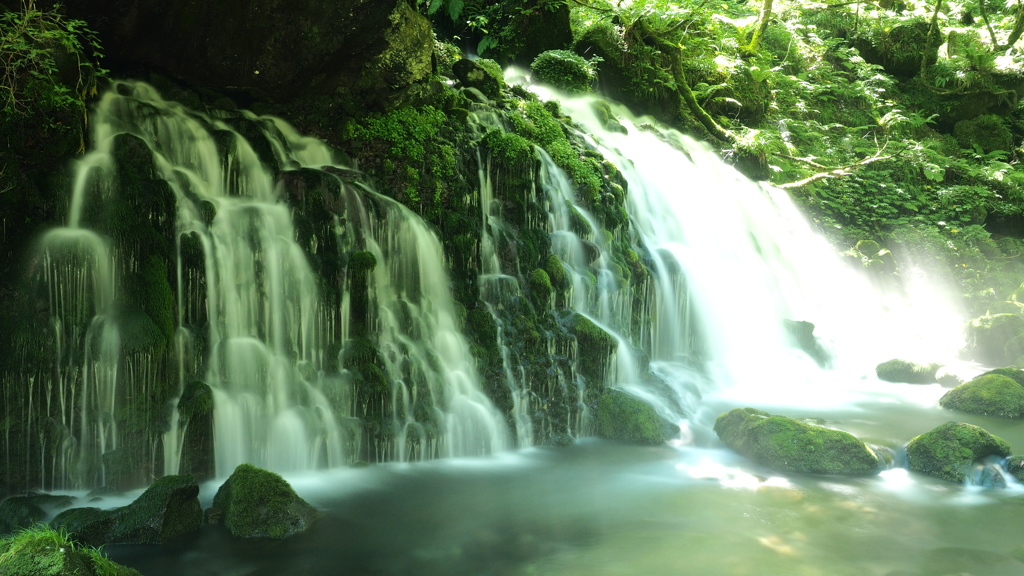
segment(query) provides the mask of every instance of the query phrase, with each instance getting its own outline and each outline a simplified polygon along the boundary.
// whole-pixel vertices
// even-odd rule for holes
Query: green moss
[[[79,546],[66,531],[50,529],[42,525],[26,529],[0,541],[0,574],[7,576],[139,576],[138,572],[127,567],[112,562],[97,549]]]
[[[971,357],[978,361],[992,365],[999,365],[1015,361],[1016,358],[1006,358],[1005,349],[1006,345],[1010,340],[1024,332],[1024,317],[1014,314],[998,314],[990,316],[983,316],[976,318],[969,323],[966,330],[967,350]]]
[[[289,484],[279,475],[248,464],[238,466],[225,483],[219,488],[212,505],[223,515],[223,522],[233,536],[245,538],[258,537],[281,539],[305,530],[319,517],[319,513],[296,494]]]
[[[487,132],[481,140],[480,144],[490,151],[491,155],[507,166],[526,165],[531,164],[534,158],[534,149],[530,141],[516,134],[495,129]]]
[[[603,438],[641,444],[659,444],[668,440],[668,425],[654,410],[650,405],[632,396],[617,390],[608,390],[599,398],[597,415],[598,433]]]
[[[1012,366],[1010,367],[1004,367],[998,368],[985,372],[980,376],[991,375],[998,375],[1007,377],[1013,380],[1023,387],[1024,387],[1024,370]]]
[[[975,425],[951,421],[912,439],[906,447],[909,470],[920,472],[956,483],[964,483],[966,470],[977,460],[993,455],[1005,457],[1011,453],[1010,444],[1004,440]]]
[[[936,382],[936,373],[941,366],[935,363],[927,364],[920,364],[900,359],[892,359],[876,366],[876,375],[881,380],[889,382],[920,384],[927,384]]]
[[[804,423],[787,417],[774,415],[751,408],[738,408],[717,417],[714,427],[715,432],[726,445],[737,452],[761,464],[780,471],[805,473],[826,474],[861,475],[878,473],[880,466],[877,455],[862,442],[849,433]]]
[[[535,80],[552,86],[570,93],[582,93],[590,91],[597,78],[596,64],[569,50],[550,50],[539,54],[530,67]]]
[[[940,406],[949,409],[969,413],[1010,418],[1017,418],[1024,417],[1024,387],[1010,378],[996,374],[989,374],[978,377],[947,392],[940,400]]]
[[[591,390],[599,390],[603,388],[610,357],[615,349],[616,343],[613,337],[586,317],[579,314],[573,314],[569,319],[567,327],[569,331],[576,338],[578,354],[576,367],[576,371],[586,379]]]
[[[569,286],[569,280],[562,263],[558,256],[550,253],[545,260],[544,270],[547,274],[551,287],[558,291],[566,290]]]
[[[986,114],[970,120],[964,120],[957,122],[954,126],[954,135],[961,148],[972,150],[976,147],[987,153],[999,150],[1006,152],[1013,150],[1013,136],[1007,127],[1002,117],[992,114]]]
[[[547,273],[542,269],[533,269],[529,276],[529,287],[535,304],[544,309],[548,308],[553,292],[552,283]]]

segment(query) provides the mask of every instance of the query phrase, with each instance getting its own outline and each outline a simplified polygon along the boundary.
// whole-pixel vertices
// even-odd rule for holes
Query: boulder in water
[[[951,421],[912,439],[906,447],[909,470],[920,472],[952,482],[963,483],[967,472],[975,462],[994,455],[1004,457],[1010,454],[1011,448],[1008,442],[975,425]]]
[[[864,475],[877,473],[880,469],[880,461],[874,451],[861,441],[847,432],[809,424],[783,416],[774,415],[751,408],[738,408],[717,417],[714,429],[719,438],[733,450],[759,463],[779,471],[822,474]]]
[[[0,503],[0,534],[5,534],[21,528],[27,528],[41,521],[48,516],[48,512],[69,507],[73,504],[75,497],[64,495],[33,494],[22,496],[13,496]]]
[[[249,538],[256,537],[280,539],[306,531],[321,514],[295,493],[289,484],[279,475],[248,464],[238,466],[229,478],[219,489],[214,499],[212,508],[208,512],[208,517],[212,523],[222,522],[235,537]]]
[[[175,475],[161,478],[155,482],[137,499],[127,506],[108,510],[93,508],[73,508],[59,514],[50,522],[54,528],[63,528],[74,534],[76,540],[95,546],[110,544],[162,543],[186,533],[198,530],[202,523],[202,510],[198,500],[199,486],[192,475]]]
[[[976,378],[947,392],[940,400],[940,405],[945,408],[968,413],[1009,418],[1017,418],[1024,417],[1024,387],[1008,377],[997,374],[986,374]]]
[[[935,363],[921,364],[899,359],[892,359],[876,366],[876,374],[879,379],[888,382],[918,384],[929,384],[937,382],[936,374],[941,366]]]
[[[1004,469],[1010,474],[1016,478],[1019,482],[1024,483],[1024,457],[1020,456],[1009,457],[1004,465]]]
[[[815,326],[812,322],[783,319],[783,327],[788,335],[793,345],[797,348],[802,350],[810,356],[819,366],[827,368],[831,365],[832,356],[813,333]]]
[[[1024,388],[1024,370],[1011,366],[992,369],[980,375],[982,376],[994,374],[1007,377],[1013,380]]]
[[[660,444],[668,440],[668,425],[654,410],[651,406],[641,400],[623,392],[615,390],[609,390],[602,395],[599,401],[597,414],[598,434],[604,438],[642,444]]]
[[[1001,365],[1014,362],[1017,358],[1007,358],[1006,350],[1007,344],[1017,336],[1024,333],[1024,317],[1016,314],[997,314],[983,316],[973,319],[967,326],[966,334],[967,344],[966,349],[971,358],[990,365]]]

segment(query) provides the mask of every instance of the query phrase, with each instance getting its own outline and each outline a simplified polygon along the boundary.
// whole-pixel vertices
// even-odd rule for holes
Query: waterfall
[[[25,434],[26,470],[35,470],[47,488],[137,484],[147,476],[181,470],[188,428],[199,426],[175,409],[176,399],[195,381],[212,395],[212,441],[216,474],[225,475],[243,461],[281,472],[338,466],[353,461],[484,455],[511,447],[504,418],[485,395],[449,289],[442,247],[434,232],[413,212],[376,192],[357,173],[336,163],[327,145],[301,135],[283,121],[246,112],[203,114],[162,98],[153,87],[137,82],[118,82],[101,98],[91,119],[95,148],[76,164],[67,226],[48,233],[41,243],[35,277],[46,298],[56,369],[43,371],[20,402],[48,421],[27,423],[27,430],[48,430],[45,443]],[[299,226],[293,207],[312,198],[323,200]],[[357,268],[362,254],[372,254],[373,265]],[[384,375],[368,368],[376,361]]]

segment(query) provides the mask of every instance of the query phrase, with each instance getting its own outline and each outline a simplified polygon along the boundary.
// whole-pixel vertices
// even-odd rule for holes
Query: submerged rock
[[[639,399],[617,390],[609,390],[601,396],[598,405],[597,419],[598,423],[598,434],[604,438],[642,444],[660,444],[668,440],[668,425],[654,410],[651,406]]]
[[[257,537],[280,539],[306,531],[321,514],[298,495],[280,475],[246,464],[238,466],[229,478],[218,490],[208,514],[211,523],[223,523],[234,537],[250,538]]]
[[[941,397],[939,402],[942,407],[968,413],[1009,418],[1017,418],[1024,417],[1024,387],[1008,377],[997,374],[986,374],[976,378],[951,390]]]
[[[78,541],[95,546],[110,544],[152,544],[165,542],[183,534],[198,530],[202,523],[202,510],[198,500],[199,485],[191,475],[177,475],[163,477],[152,484],[140,497],[127,506],[108,510],[96,508],[73,508],[61,513],[50,522],[53,527],[66,529],[73,534]]]
[[[912,439],[906,447],[909,470],[920,472],[952,482],[964,483],[967,473],[975,462],[994,455],[1004,457],[1009,455],[1011,451],[1009,443],[979,427],[971,424],[951,421]]]
[[[899,359],[892,359],[876,366],[876,374],[879,379],[888,382],[918,384],[929,384],[937,382],[937,372],[941,367],[938,363],[921,364]]]
[[[880,470],[880,461],[874,451],[861,441],[849,433],[804,423],[788,417],[774,415],[751,408],[737,408],[718,417],[714,427],[715,432],[726,445],[737,452],[775,470],[804,473],[858,475],[874,474]]]
[[[139,576],[139,571],[114,563],[97,550],[76,545],[67,535],[47,528],[36,528],[22,531],[8,538],[0,540],[0,576]]]
[[[23,496],[13,496],[0,503],[0,534],[5,534],[21,528],[27,528],[45,519],[51,511],[67,508],[74,503],[75,497],[64,495],[34,494]]]

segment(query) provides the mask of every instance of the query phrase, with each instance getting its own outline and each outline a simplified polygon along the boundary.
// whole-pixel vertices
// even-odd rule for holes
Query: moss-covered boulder
[[[1013,149],[1013,136],[1001,117],[993,114],[985,114],[973,119],[957,121],[954,127],[954,135],[961,148],[972,150],[976,147],[987,153],[999,150],[1004,151],[1009,151]]]
[[[33,528],[19,532],[10,537],[0,540],[0,576],[140,576],[138,571],[112,562],[98,550],[76,545],[67,534],[45,528]]]
[[[929,37],[929,22],[923,18],[902,22],[888,29],[877,27],[869,27],[867,33],[856,37],[853,42],[860,52],[863,58],[870,63],[880,65],[890,74],[908,78],[916,75],[921,70],[922,50],[925,50],[926,65],[933,65],[938,60],[938,50],[944,41],[943,34],[933,34]]]
[[[996,368],[980,375],[980,376],[991,375],[998,375],[1010,378],[1023,387],[1024,387],[1024,370],[1011,366],[1006,367]]]
[[[945,408],[968,413],[1009,418],[1017,418],[1024,417],[1024,387],[1008,377],[996,374],[989,374],[978,377],[947,392],[940,400],[940,405]]]
[[[880,380],[897,383],[928,384],[937,382],[937,372],[941,366],[935,363],[921,364],[899,359],[891,359],[876,366],[876,375]]]
[[[76,540],[95,546],[107,544],[151,544],[162,543],[184,534],[198,530],[202,523],[202,510],[198,500],[199,486],[192,475],[174,475],[158,479],[137,499],[127,506],[106,510],[95,508],[73,508],[59,514],[51,521],[51,527],[64,529],[73,534]]]
[[[1005,349],[1008,342],[1017,336],[1024,332],[1024,317],[1014,314],[998,314],[982,316],[974,319],[966,326],[966,350],[970,357],[980,362],[991,365],[1003,365],[1014,362],[1017,358],[1007,358]]]
[[[1016,478],[1019,482],[1024,483],[1024,457],[1020,456],[1014,456],[1007,459],[1004,468],[1007,472]]]
[[[669,425],[655,411],[651,406],[641,400],[623,392],[615,390],[609,390],[602,395],[598,403],[597,419],[599,436],[609,439],[642,444],[660,444],[669,439]]]
[[[501,97],[501,93],[505,86],[505,82],[500,67],[496,70],[485,62],[462,59],[454,63],[452,67],[453,73],[463,86],[479,90],[486,98],[497,99]]]
[[[218,490],[208,515],[211,522],[222,522],[234,537],[249,538],[256,537],[280,539],[306,531],[321,514],[298,495],[280,475],[246,464],[241,464]]]
[[[752,408],[738,408],[717,417],[713,430],[725,444],[735,451],[761,464],[776,470],[788,472],[823,474],[861,475],[876,474],[880,469],[880,462],[875,452],[864,443],[847,432],[809,424],[783,416],[774,415]]]
[[[966,474],[974,462],[993,455],[1002,457],[1009,456],[1011,449],[1009,443],[976,425],[951,421],[912,439],[906,447],[908,466],[910,470],[920,472],[952,482],[961,483],[966,479]]]
[[[532,63],[530,67],[534,80],[570,93],[584,93],[590,91],[597,79],[597,74],[594,65],[581,56],[569,50],[550,50],[540,54]]]
[[[13,496],[0,503],[0,534],[6,534],[21,528],[27,528],[41,521],[54,511],[67,508],[73,504],[75,500],[73,496],[61,495],[38,494],[23,496]]]

